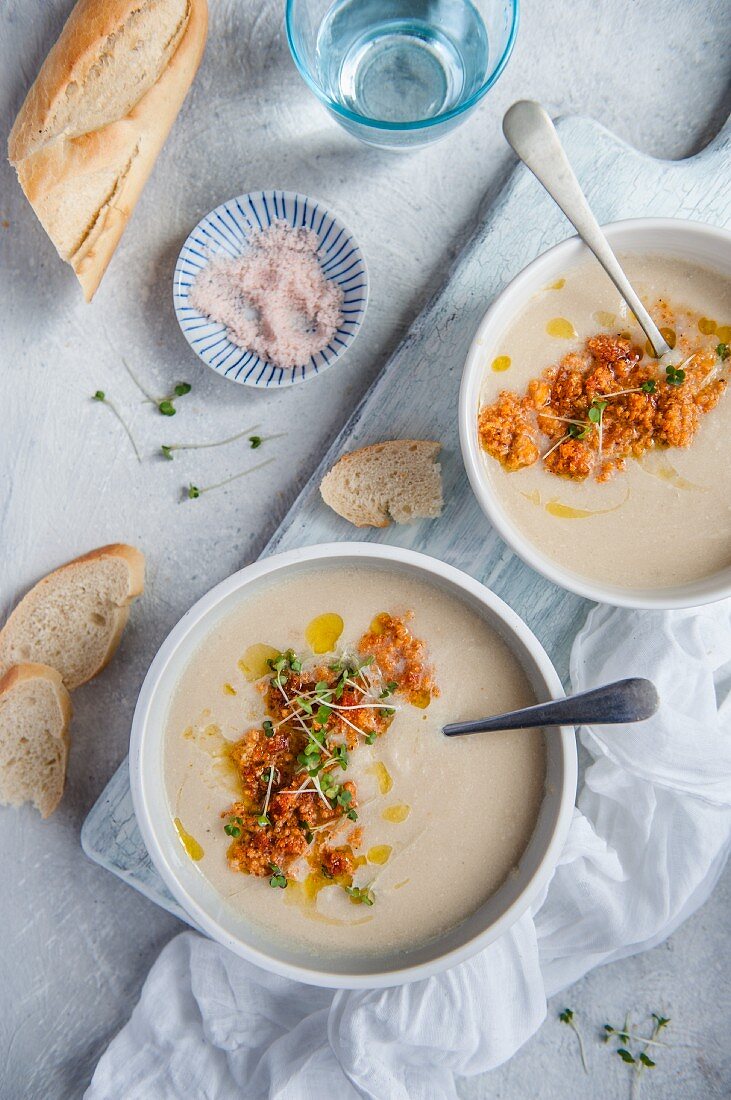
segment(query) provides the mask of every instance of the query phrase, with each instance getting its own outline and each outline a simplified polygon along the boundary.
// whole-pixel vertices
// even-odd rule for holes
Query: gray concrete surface
[[[257,555],[329,440],[426,299],[436,290],[483,202],[495,194],[511,160],[498,129],[503,110],[517,97],[539,97],[555,112],[592,114],[633,144],[657,156],[679,158],[700,149],[728,116],[731,10],[723,0],[709,2],[589,0],[525,4],[518,44],[508,71],[477,114],[441,144],[408,156],[391,156],[359,146],[336,128],[304,89],[289,59],[281,28],[282,3],[222,0],[212,4],[211,34],[202,69],[93,306],[85,306],[69,270],[59,263],[6,165],[0,166],[0,261],[3,272],[0,435],[0,614],[40,574],[77,553],[115,538],[137,542],[148,554],[148,587],[114,663],[98,681],[77,692],[68,788],[60,810],[45,824],[30,810],[0,810],[0,1095],[3,1100],[80,1097],[101,1051],[128,1015],[151,963],[178,923],[83,857],[78,841],[81,822],[125,752],[136,693],[156,647],[183,611],[212,584]],[[347,364],[305,387],[278,394],[256,394],[221,380],[191,357],[174,321],[169,294],[174,261],[185,234],[201,215],[228,196],[263,185],[297,189],[323,197],[345,216],[368,256],[373,292],[363,332]],[[566,997],[589,1028],[632,1007],[640,1015],[659,1007],[678,1021],[677,1039],[694,1045],[669,1051],[643,1083],[643,1095],[679,1100],[728,1095],[731,1083],[722,1051],[729,1020],[728,986],[725,982],[730,882],[728,872],[709,903],[663,947],[592,974]],[[598,1100],[628,1095],[629,1081],[616,1056],[591,1046],[591,1076],[582,1075],[569,1034],[554,1016],[507,1067],[460,1086],[469,1098],[577,1097]],[[69,0],[6,0],[0,9],[0,110],[5,134],[42,59],[70,7]],[[163,441],[220,438],[258,420],[264,435],[287,429],[288,438],[269,444],[276,463],[220,493],[181,504],[179,489],[191,479],[202,485],[246,467],[251,456],[234,448],[159,463],[149,457]],[[119,360],[122,353],[161,395],[183,377],[194,385],[175,420],[164,421],[141,403]],[[88,399],[100,387],[123,408],[147,457],[139,467],[109,412]]]

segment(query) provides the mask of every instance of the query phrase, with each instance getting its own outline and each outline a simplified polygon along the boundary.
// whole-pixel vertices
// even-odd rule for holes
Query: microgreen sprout
[[[349,760],[346,745],[338,745],[333,750],[333,757],[340,765],[343,770],[347,769]]]
[[[559,1020],[571,1028],[575,1034],[578,1041],[580,1056],[584,1072],[588,1074],[588,1069],[583,1041],[581,1034],[575,1022],[574,1018],[575,1014],[573,1010],[567,1007],[559,1014]]]
[[[223,487],[260,469],[271,463],[274,459],[269,459],[212,485],[199,487],[191,482],[184,494],[189,499],[196,499],[205,493],[210,492]]]
[[[715,347],[716,354],[722,361],[726,361],[731,354],[731,349],[728,344],[721,342]]]
[[[353,903],[358,904],[362,904],[370,907],[374,905],[375,901],[375,896],[370,887],[345,886],[344,888]]]
[[[119,410],[111,400],[107,398],[105,392],[99,389],[92,396],[92,400],[98,402],[107,406],[122,426],[134,451],[136,458],[140,464],[142,461],[140,453],[130,428]]]
[[[266,795],[261,813],[257,818],[257,824],[261,827],[272,825],[267,813],[271,796],[272,788],[276,774],[277,781],[279,781],[280,776],[278,771],[272,763],[268,770]]]
[[[668,365],[666,368],[666,384],[673,386],[680,386],[684,381],[686,376],[685,372],[682,368],[678,368],[672,365]]]
[[[622,396],[629,394],[642,392],[650,395],[656,391],[656,379],[646,379],[640,386],[603,394],[602,397],[606,399]]]
[[[174,416],[177,411],[174,404],[175,399],[186,395],[190,392],[192,388],[190,384],[186,382],[182,382],[175,385],[172,393],[163,398],[156,401],[158,411],[165,416]]]
[[[174,458],[174,452],[179,451],[202,449],[208,449],[226,445],[233,442],[247,435],[253,430],[249,427],[236,434],[221,440],[201,443],[185,443],[163,444],[160,449],[162,456],[171,462]]]
[[[272,873],[272,875],[269,880],[270,887],[283,889],[287,887],[287,880],[286,876],[282,870],[277,864],[270,862],[269,866]]]
[[[542,458],[544,463],[550,455],[567,440],[572,437],[568,431],[554,444],[550,447],[548,451],[543,454]]]
[[[262,437],[257,435],[249,436],[249,442],[252,449],[256,449],[261,446],[263,441]]]
[[[241,836],[241,827],[243,823],[241,818],[234,815],[224,827],[224,832],[231,837],[235,839]]]
[[[634,1073],[632,1085],[632,1097],[637,1100],[644,1070],[655,1068],[656,1063],[648,1051],[653,1047],[661,1047],[667,1044],[658,1039],[659,1034],[669,1025],[670,1019],[659,1014],[652,1013],[653,1026],[650,1036],[643,1036],[635,1033],[631,1028],[628,1013],[622,1028],[617,1028],[610,1024],[604,1024],[603,1033],[605,1042],[616,1041],[620,1044],[614,1051],[622,1061],[634,1067]],[[635,1047],[634,1051],[630,1048],[631,1044]]]
[[[587,414],[589,421],[598,426],[602,424],[603,415],[608,403],[605,399],[604,401],[595,398],[592,402]]]
[[[274,733],[273,723],[270,719],[266,719],[263,723],[263,730],[266,738],[271,738]]]

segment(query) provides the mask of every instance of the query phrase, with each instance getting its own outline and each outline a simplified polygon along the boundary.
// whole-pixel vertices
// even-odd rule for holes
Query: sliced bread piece
[[[95,550],[66,564],[39,581],[19,603],[0,632],[0,676],[14,665],[29,661],[42,663],[58,670],[68,690],[73,690],[93,677],[107,664],[116,650],[128,618],[130,602],[142,593],[144,584],[144,556],[136,548],[123,544],[112,544]]]
[[[441,448],[441,443],[422,440],[393,440],[371,445],[342,456],[320,483],[320,491],[323,499],[333,510],[356,526],[387,527],[390,522],[407,523],[419,518],[435,518],[440,515],[443,504],[440,467],[436,460]]]
[[[0,804],[18,806],[25,802],[32,802],[45,819],[53,812],[61,799],[64,787],[69,744],[68,729],[71,717],[71,699],[57,670],[43,664],[25,663],[13,667],[0,680]]]

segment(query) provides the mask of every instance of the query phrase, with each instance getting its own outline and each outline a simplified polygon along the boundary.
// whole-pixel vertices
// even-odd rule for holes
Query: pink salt
[[[190,292],[190,303],[201,313],[226,327],[228,338],[240,348],[254,352],[279,368],[302,365],[327,346],[341,323],[343,294],[339,286],[324,276],[317,257],[318,238],[314,230],[295,228],[280,219],[266,229],[250,235],[250,251],[235,259],[216,256],[198,274]]]

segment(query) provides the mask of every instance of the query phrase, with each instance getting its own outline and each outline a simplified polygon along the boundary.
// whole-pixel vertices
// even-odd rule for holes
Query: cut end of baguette
[[[118,647],[128,616],[130,602],[142,593],[144,585],[144,556],[136,548],[123,544],[112,544],[93,551],[59,568],[38,582],[18,604],[0,633],[0,676],[19,663],[35,662],[50,666],[59,672],[67,689],[73,690],[93,677],[104,668]]]
[[[14,667],[0,679],[0,804],[15,806],[31,801],[44,819],[56,809],[64,790],[69,743],[68,729],[71,717],[71,700],[60,675],[55,669],[42,664],[26,663]]]
[[[423,518],[432,519],[441,515],[443,503],[440,466],[436,460],[441,448],[441,443],[424,440],[394,440],[371,445],[343,456],[322,480],[320,491],[323,499],[334,511],[357,527],[386,527],[392,521],[403,525]]]

